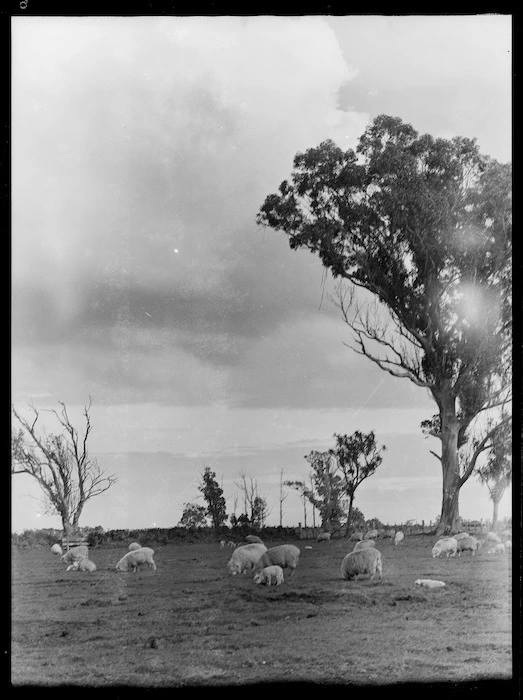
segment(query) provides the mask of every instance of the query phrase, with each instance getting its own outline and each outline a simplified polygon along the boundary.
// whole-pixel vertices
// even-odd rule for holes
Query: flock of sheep
[[[284,544],[268,549],[259,537],[249,534],[245,539],[246,543],[237,544],[231,541],[220,540],[220,548],[230,547],[235,548],[227,565],[230,574],[235,575],[250,572],[254,573],[254,583],[270,586],[284,584],[284,569],[288,569],[292,577],[295,573],[301,550],[293,544]],[[377,573],[382,578],[382,554],[376,547],[376,539],[390,537],[396,545],[404,545],[404,532],[389,530],[371,530],[366,533],[354,533],[348,540],[356,542],[353,550],[344,557],[341,566],[342,577],[349,581],[360,575],[369,575],[372,581]],[[505,530],[498,535],[490,531],[483,540],[477,538],[465,532],[439,539],[432,548],[432,558],[440,558],[444,553],[447,558],[458,556],[467,551],[474,555],[481,549],[489,553],[502,554],[511,548],[511,531]],[[143,547],[136,541],[127,546],[129,551],[116,563],[116,571],[137,571],[138,566],[145,565],[156,571],[156,565],[153,558],[154,550],[148,547]],[[61,561],[68,564],[66,571],[75,570],[86,572],[96,571],[97,566],[89,559],[87,547],[82,545],[72,547],[64,555],[59,544],[54,544],[50,550],[55,554],[60,555]],[[428,579],[416,579],[415,585],[436,588],[445,586],[445,582]],[[316,539],[317,543],[330,541],[331,534],[323,531]]]

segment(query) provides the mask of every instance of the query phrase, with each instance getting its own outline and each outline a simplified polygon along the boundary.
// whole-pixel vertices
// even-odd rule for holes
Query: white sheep
[[[475,555],[478,548],[478,541],[475,537],[467,536],[469,537],[460,538],[458,541],[458,546],[457,553],[460,557],[461,552],[470,551],[471,555]]]
[[[466,532],[462,532],[454,535],[453,534],[454,539],[455,539],[459,542],[460,540],[471,536]]]
[[[227,542],[227,547],[231,548],[235,548],[236,544],[234,543],[236,542],[230,541]]]
[[[394,538],[394,545],[403,544],[404,538],[404,533],[401,531],[397,531]]]
[[[510,541],[512,537],[512,533],[510,529],[507,529],[500,532],[500,537],[506,539],[510,539]]]
[[[363,539],[373,539],[373,540],[377,539],[378,535],[378,530],[374,529],[366,532]]]
[[[317,542],[330,541],[331,537],[331,533],[329,532],[323,532],[319,534],[316,539]]]
[[[254,568],[256,574],[266,567],[274,565],[280,566],[283,569],[290,568],[290,576],[294,576],[300,555],[300,550],[297,546],[290,544],[284,544],[269,549],[260,557]]]
[[[418,579],[415,581],[415,585],[430,588],[440,588],[446,585],[443,581],[428,579]]]
[[[263,544],[263,542],[260,537],[253,535],[248,535],[245,537],[245,541],[251,544]]]
[[[58,555],[62,555],[62,550],[61,546],[57,543],[56,543],[52,545],[51,550],[52,553]]]
[[[497,543],[493,551],[494,554],[503,554],[505,551],[505,545],[502,543]]]
[[[131,542],[128,547],[128,551],[134,551],[142,548],[142,545],[140,543],[136,542]]]
[[[359,532],[355,532],[349,537],[349,541],[359,541],[363,540],[363,533]]]
[[[219,541],[220,548],[224,548],[226,544],[226,541],[224,540],[220,540],[220,543]]]
[[[438,557],[439,558],[444,552],[447,558],[450,556],[454,557],[456,555],[457,551],[458,544],[457,540],[452,537],[449,537],[438,540],[432,549],[432,558]]]
[[[355,552],[352,552],[346,555],[343,560],[341,566],[341,571],[343,578],[350,580],[360,575],[370,574],[370,580],[373,580],[377,571],[381,580],[382,577],[382,567],[381,552],[373,547],[372,547]]]
[[[283,569],[280,566],[275,565],[266,567],[259,572],[254,575],[254,582],[257,584],[262,584],[266,585],[271,586],[274,578],[275,586],[281,585],[284,581]]]
[[[497,544],[501,543],[501,539],[497,534],[493,532],[489,532],[486,537],[487,542],[492,542]]]
[[[147,564],[148,568],[156,569],[156,565],[153,558],[154,550],[147,547],[143,547],[129,552],[120,559],[116,565],[116,570],[121,571],[128,571],[130,567],[136,573],[138,565]]]
[[[63,563],[72,564],[83,559],[88,557],[88,547],[83,545],[79,545],[70,549],[64,554],[60,558]]]
[[[95,563],[86,557],[83,558],[83,559],[75,561],[75,562],[66,568],[66,571],[73,570],[77,570],[85,572],[91,572],[96,570],[97,568]]]
[[[356,543],[353,549],[353,552],[359,551],[373,547],[375,547],[375,543],[376,544],[374,540],[365,540]]]
[[[232,554],[227,566],[231,574],[234,575],[240,574],[253,569],[263,553],[267,551],[267,549],[265,545],[258,543],[251,544],[245,545],[236,548]]]

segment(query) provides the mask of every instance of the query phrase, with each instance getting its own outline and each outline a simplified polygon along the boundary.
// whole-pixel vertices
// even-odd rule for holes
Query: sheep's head
[[[262,581],[262,577],[261,573],[258,573],[254,575],[254,581],[256,584],[260,584]]]
[[[228,564],[228,568],[230,572],[232,575],[236,575],[240,573],[240,565],[236,562],[229,562]]]

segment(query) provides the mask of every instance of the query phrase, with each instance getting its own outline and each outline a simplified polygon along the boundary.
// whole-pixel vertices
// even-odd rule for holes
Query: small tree
[[[512,479],[512,461],[510,451],[510,431],[508,423],[504,423],[495,430],[492,436],[492,442],[489,457],[487,463],[478,470],[478,478],[487,486],[493,505],[492,531],[496,531],[498,524],[498,516],[499,504],[503,495],[510,484]]]
[[[190,529],[194,529],[204,527],[207,523],[207,507],[192,503],[186,503],[180,520],[178,525]]]
[[[343,491],[341,478],[336,472],[336,463],[330,451],[322,452],[312,450],[305,458],[311,466],[313,487],[310,489],[314,507],[318,509],[321,517],[323,530],[330,532],[339,529],[340,519],[344,513],[341,502]]]
[[[330,451],[336,462],[342,478],[344,492],[348,500],[348,508],[346,530],[348,536],[352,520],[353,504],[356,490],[363,481],[371,476],[382,462],[382,452],[386,449],[384,445],[379,449],[376,444],[374,431],[366,434],[356,430],[351,436],[334,434],[336,441],[336,447]]]
[[[212,522],[213,529],[217,532],[220,527],[227,519],[226,506],[226,502],[223,496],[223,491],[217,482],[215,472],[211,471],[210,467],[205,467],[202,476],[202,481],[199,487],[207,504],[207,512]]]
[[[85,428],[82,434],[73,426],[64,403],[60,402],[61,412],[51,411],[61,427],[61,433],[47,435],[44,429],[38,425],[40,415],[36,408],[31,407],[32,419],[26,419],[12,406],[12,413],[18,426],[12,433],[12,474],[28,474],[37,481],[43,492],[48,513],[60,515],[65,536],[69,539],[79,538],[79,520],[86,503],[91,499],[107,491],[118,479],[113,475],[106,475],[95,459],[90,457],[87,446],[92,427],[90,413],[92,402],[90,398],[88,405],[84,407]]]

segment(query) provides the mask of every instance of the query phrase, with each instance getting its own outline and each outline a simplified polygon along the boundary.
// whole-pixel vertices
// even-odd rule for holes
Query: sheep
[[[232,541],[228,541],[227,543],[227,547],[231,548],[235,548],[236,544]]]
[[[63,554],[60,559],[63,563],[72,564],[84,558],[88,557],[88,547],[83,545],[79,545],[81,546],[73,547]]]
[[[151,568],[156,571],[156,565],[153,558],[154,550],[147,547],[143,547],[129,552],[120,559],[116,565],[116,571],[128,571],[130,567],[136,573],[138,565],[147,564],[148,568]]]
[[[415,585],[421,586],[429,588],[440,588],[446,585],[443,581],[428,579],[418,579],[415,581]]]
[[[97,570],[96,564],[86,557],[83,558],[83,559],[75,561],[75,562],[66,568],[66,571],[73,570],[78,570],[84,572],[86,571],[91,572]]]
[[[344,579],[349,580],[355,578],[359,575],[370,574],[370,580],[373,580],[377,571],[381,580],[382,577],[382,567],[381,552],[373,547],[372,547],[355,552],[352,552],[346,555],[343,560],[341,566],[341,572]]]
[[[478,542],[476,538],[469,536],[469,537],[458,539],[458,546],[457,553],[459,557],[463,551],[470,551],[471,555],[475,555],[478,548]]]
[[[265,551],[259,559],[254,568],[255,573],[259,573],[263,568],[273,565],[278,565],[283,569],[290,568],[290,576],[294,576],[300,554],[300,550],[297,546],[290,544],[279,545]]]
[[[267,549],[264,544],[254,543],[252,544],[244,545],[236,548],[232,554],[227,566],[232,575],[240,574],[253,569],[255,565]]]
[[[62,550],[61,546],[57,543],[55,543],[51,548],[51,552],[54,554],[58,555],[62,555]]]
[[[451,537],[438,540],[432,549],[432,558],[439,557],[445,552],[447,558],[450,556],[454,557],[457,552],[458,542],[454,538]]]
[[[497,543],[493,551],[494,554],[503,554],[505,551],[505,545],[502,543]]]
[[[471,536],[466,532],[462,532],[452,536],[459,542],[460,540]]]
[[[317,542],[330,541],[331,537],[331,533],[329,532],[323,532],[319,534],[316,539]]]
[[[374,540],[366,540],[356,543],[352,551],[354,552],[359,551],[373,547],[375,547],[375,543],[376,544]]]
[[[500,537],[506,539],[510,539],[511,541],[512,533],[510,529],[509,529],[507,529],[500,532]]]
[[[404,533],[401,531],[397,531],[394,538],[394,545],[403,544],[404,537]]]
[[[258,536],[252,535],[248,535],[245,537],[245,541],[251,544],[256,544],[254,543],[263,544],[263,542]]]
[[[374,529],[366,532],[363,539],[373,539],[373,540],[377,539],[378,535],[378,530]]]
[[[359,541],[363,540],[363,533],[359,532],[355,532],[350,536],[349,541]]]
[[[281,585],[284,581],[283,569],[280,566],[275,565],[266,567],[254,576],[254,582],[257,584],[264,584],[270,586],[272,585],[272,581],[274,578],[276,586]]]
[[[140,543],[136,542],[131,542],[128,547],[128,551],[134,551],[138,549],[142,548],[142,546]]]
[[[486,537],[486,541],[493,542],[497,544],[501,543],[501,539],[497,534],[493,532],[489,532]]]
[[[226,544],[226,541],[224,540],[220,540],[220,543],[219,541],[220,548],[224,548]]]

